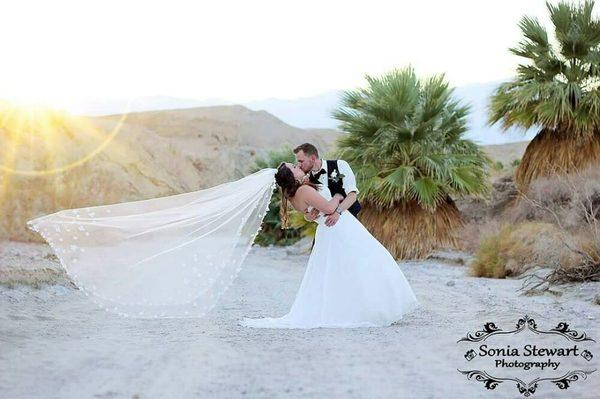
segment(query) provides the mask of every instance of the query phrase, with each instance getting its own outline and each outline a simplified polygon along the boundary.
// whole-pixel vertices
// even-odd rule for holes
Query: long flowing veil
[[[210,310],[236,277],[260,227],[268,208],[275,184],[274,177],[275,169],[267,168],[235,181],[197,191],[152,199],[66,210],[29,220],[28,227],[40,233],[51,246],[71,279],[91,299],[106,310],[130,317],[200,317]]]

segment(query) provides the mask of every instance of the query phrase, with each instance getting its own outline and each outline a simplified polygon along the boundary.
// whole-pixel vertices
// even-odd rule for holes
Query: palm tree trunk
[[[440,204],[433,213],[425,210],[415,201],[402,203],[393,208],[380,209],[366,200],[363,204],[363,208],[359,214],[359,219],[363,224],[390,252],[397,259],[423,259],[435,249],[442,247],[456,247],[457,243],[456,231],[463,224],[460,213],[452,199],[448,195],[445,201]]]
[[[594,165],[600,166],[600,136],[596,134],[588,137],[577,137],[565,134],[558,134],[554,129],[543,128],[528,145],[516,172],[515,178],[518,189],[525,193],[532,181],[540,177],[549,176],[557,174],[566,174],[582,170]]]

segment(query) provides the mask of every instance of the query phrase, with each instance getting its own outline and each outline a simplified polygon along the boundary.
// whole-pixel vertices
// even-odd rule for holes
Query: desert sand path
[[[290,330],[259,330],[238,326],[236,321],[244,316],[281,315],[289,308],[302,277],[307,256],[288,249],[253,247],[239,277],[209,318],[201,320],[141,320],[121,318],[97,308],[80,292],[61,282],[38,289],[25,286],[14,288],[0,287],[0,396],[4,398],[343,398],[521,398],[512,382],[503,384],[494,391],[487,391],[480,382],[470,381],[456,369],[472,366],[463,358],[467,345],[455,342],[469,331],[480,329],[487,320],[508,328],[525,314],[535,319],[539,327],[550,328],[563,320],[600,341],[600,307],[589,301],[599,291],[600,283],[584,284],[562,295],[520,296],[516,291],[522,283],[517,280],[497,280],[466,277],[467,267],[431,261],[400,263],[422,306],[393,326],[385,328]],[[593,398],[600,389],[600,371],[586,380],[575,383],[565,392],[550,384],[541,384],[535,396],[547,398]],[[46,246],[24,246],[0,259],[4,267],[25,263],[31,268],[42,263],[39,254],[49,250]],[[577,364],[597,368],[600,351],[596,350],[594,362]],[[26,252],[35,247],[40,251],[33,254]]]

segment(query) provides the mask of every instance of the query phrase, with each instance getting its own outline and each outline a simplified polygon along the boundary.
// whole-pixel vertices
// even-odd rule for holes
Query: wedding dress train
[[[334,327],[342,328],[387,326],[396,321],[420,305],[404,275],[393,257],[381,243],[349,212],[344,211],[335,226],[329,227],[325,225],[325,217],[321,214],[316,221],[318,223],[314,246],[308,261],[306,270],[295,299],[289,312],[282,317],[246,318],[239,321],[239,325],[258,328],[301,328]],[[318,192],[327,199],[332,199],[326,187]]]

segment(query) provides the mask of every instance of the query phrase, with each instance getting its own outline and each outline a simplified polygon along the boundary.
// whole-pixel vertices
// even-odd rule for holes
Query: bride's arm
[[[321,212],[325,214],[330,214],[334,212],[341,201],[341,197],[337,195],[328,201],[322,196],[313,188],[307,185],[303,185],[297,189],[295,197],[296,196],[299,201],[304,202],[308,206],[312,206],[317,209]]]

